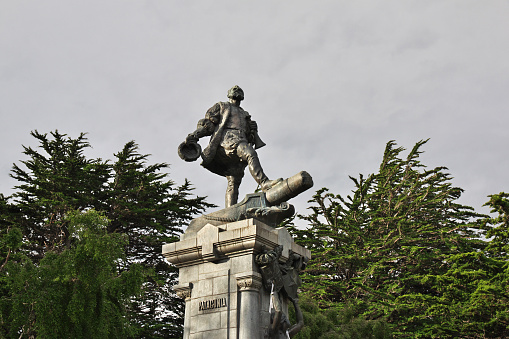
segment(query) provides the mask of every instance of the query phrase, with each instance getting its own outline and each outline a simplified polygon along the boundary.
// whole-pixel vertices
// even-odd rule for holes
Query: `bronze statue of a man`
[[[198,154],[200,149],[197,140],[206,136],[211,136],[209,144],[201,153],[202,161],[201,165],[212,172],[226,177],[228,182],[225,199],[226,207],[236,204],[238,200],[239,189],[244,173],[245,167],[248,166],[251,174],[264,192],[283,179],[269,180],[262,168],[256,150],[265,145],[258,136],[256,122],[251,120],[250,115],[239,105],[244,98],[244,91],[238,86],[233,86],[228,92],[229,102],[218,102],[207,111],[204,119],[199,120],[196,130],[187,136],[186,140],[179,148],[179,154],[186,161],[196,160],[197,156],[192,158],[186,157],[184,149],[193,146],[198,148]]]

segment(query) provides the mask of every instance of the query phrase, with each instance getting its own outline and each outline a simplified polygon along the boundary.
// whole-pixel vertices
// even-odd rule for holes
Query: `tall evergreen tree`
[[[24,154],[30,158],[21,162],[26,170],[14,163],[11,176],[20,183],[15,187],[17,191],[13,194],[14,203],[20,211],[20,217],[17,221],[23,231],[26,240],[24,244],[30,255],[35,260],[41,260],[47,251],[60,252],[69,246],[70,238],[65,216],[70,211],[97,207],[98,203],[104,200],[106,185],[110,175],[110,166],[100,159],[87,159],[83,151],[90,146],[83,132],[75,140],[57,131],[51,133],[51,138],[46,134],[42,134],[34,130],[31,135],[37,139],[43,152],[29,147],[24,147]]]
[[[502,258],[509,258],[509,194],[504,192],[500,193],[489,196],[489,201],[484,205],[491,208],[491,212],[497,214],[495,217],[486,219],[486,236],[491,239],[486,250],[491,254],[489,255]]]
[[[65,217],[71,240],[69,247],[60,252],[48,251],[36,266],[30,260],[12,267],[8,279],[11,291],[12,308],[9,319],[11,323],[8,336],[14,338],[24,337],[61,338],[112,338],[127,337],[135,333],[136,329],[127,321],[125,309],[129,304],[132,297],[139,293],[143,279],[141,265],[133,265],[129,271],[120,272],[117,267],[117,261],[125,256],[124,249],[127,243],[127,237],[119,233],[107,233],[107,218],[94,210],[83,212],[76,211],[68,213]]]
[[[10,289],[8,272],[12,262],[17,262],[20,258],[20,254],[18,251],[22,244],[22,231],[11,222],[12,216],[15,212],[9,204],[6,198],[0,193],[0,338],[4,337],[10,328],[10,316],[12,312],[12,303],[10,300]]]
[[[397,337],[475,337],[478,330],[468,325],[469,314],[483,313],[475,322],[478,326],[482,319],[487,320],[486,307],[482,306],[468,312],[462,312],[473,301],[470,297],[484,282],[488,283],[501,270],[500,263],[489,259],[483,253],[486,243],[479,238],[482,216],[474,212],[472,208],[456,203],[463,190],[452,186],[450,176],[444,167],[428,169],[419,162],[420,147],[427,141],[418,142],[405,159],[400,157],[403,150],[392,141],[387,144],[379,171],[367,177],[351,178],[355,185],[354,194],[344,197],[330,193],[325,189],[319,190],[312,200],[311,214],[303,217],[311,226],[305,230],[294,230],[300,244],[311,249],[313,257],[305,272],[303,290],[321,303],[322,308],[340,304],[353,308],[357,314],[370,319],[387,319]],[[491,326],[484,329],[494,335],[500,330]]]
[[[132,303],[132,318],[139,326],[143,337],[177,338],[182,336],[184,305],[171,291],[171,287],[177,282],[178,270],[166,263],[160,252],[163,244],[176,241],[182,229],[191,218],[205,207],[213,205],[205,203],[201,197],[195,198],[190,197],[191,186],[187,181],[175,190],[173,181],[165,181],[166,174],[160,172],[167,167],[167,164],[146,165],[147,155],[139,155],[137,145],[131,141],[126,144],[121,152],[115,154],[116,160],[113,166],[113,179],[107,187],[108,197],[105,208],[108,217],[112,220],[109,231],[128,234],[129,240],[126,268],[136,262],[154,271],[145,282],[142,295]]]
[[[333,307],[325,309],[320,309],[315,301],[308,295],[303,295],[299,298],[299,302],[303,316],[305,327],[297,334],[296,339],[386,339],[393,338],[388,324],[383,319],[371,320],[366,320],[365,318],[357,316],[355,310],[349,307]],[[295,310],[290,303],[289,314],[293,324],[296,320],[295,315]]]
[[[168,168],[167,164],[147,164],[148,155],[140,155],[134,142],[128,142],[122,150],[115,155],[115,163],[86,157],[85,150],[91,146],[83,133],[76,140],[56,131],[47,135],[35,131],[31,134],[39,141],[42,151],[24,146],[24,153],[29,159],[21,162],[24,166],[14,165],[11,176],[19,182],[13,195],[13,206],[18,209],[14,222],[22,229],[24,239],[23,246],[24,251],[37,267],[49,252],[52,256],[72,250],[72,237],[67,216],[75,211],[85,211],[92,209],[103,212],[110,221],[107,228],[108,234],[126,234],[128,241],[123,258],[116,261],[120,273],[130,271],[135,264],[143,268],[144,280],[141,293],[128,305],[127,315],[132,325],[136,327],[138,337],[177,337],[181,334],[183,305],[171,292],[170,287],[176,282],[177,272],[165,262],[160,252],[163,243],[177,240],[183,226],[193,215],[202,211],[209,206],[202,197],[191,197],[191,185],[187,182],[178,187],[162,172]]]

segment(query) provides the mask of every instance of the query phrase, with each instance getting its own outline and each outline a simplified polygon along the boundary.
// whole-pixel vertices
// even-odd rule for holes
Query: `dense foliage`
[[[137,145],[131,141],[109,161],[87,158],[84,151],[91,146],[83,133],[75,139],[55,131],[47,135],[35,131],[31,134],[39,141],[39,148],[24,147],[27,160],[14,165],[11,176],[19,182],[12,197],[0,197],[0,338],[182,338],[183,303],[170,291],[178,272],[164,261],[160,253],[162,244],[178,240],[182,227],[195,215],[209,206],[202,197],[192,197],[189,182],[177,187],[164,174],[167,164],[147,164],[148,155],[139,154]],[[458,203],[462,190],[452,185],[450,176],[444,167],[429,169],[419,161],[423,141],[416,144],[406,157],[401,156],[404,149],[388,142],[378,173],[351,179],[355,188],[347,198],[324,189],[317,191],[310,203],[311,214],[299,217],[308,222],[309,228],[302,230],[289,226],[298,243],[309,248],[314,256],[303,273],[301,306],[306,325],[297,338],[509,338],[509,193],[491,195],[486,205],[491,207],[492,217],[477,214],[471,207]]]
[[[300,306],[303,314],[305,326],[298,334],[296,338],[303,339],[384,339],[392,338],[392,333],[387,323],[382,319],[370,320],[357,316],[355,310],[350,307],[331,307],[323,310],[319,308],[317,303],[308,295],[303,295],[300,300]],[[290,303],[289,308],[290,316],[294,323],[296,321],[293,307]]]
[[[200,197],[190,197],[191,186],[187,181],[177,188],[164,172],[168,164],[147,165],[147,155],[140,155],[136,144],[130,141],[116,154],[113,162],[87,158],[84,152],[90,146],[84,134],[74,139],[56,131],[48,135],[35,131],[31,133],[39,142],[39,149],[24,147],[24,153],[29,159],[14,165],[11,176],[19,182],[11,200],[1,198],[2,223],[0,257],[6,264],[1,264],[0,279],[7,280],[2,286],[0,327],[1,335],[15,338],[31,336],[52,337],[47,330],[50,326],[59,338],[121,337],[169,338],[181,336],[183,303],[171,293],[171,286],[176,283],[177,271],[164,261],[160,253],[162,244],[177,240],[183,225],[209,205]],[[106,315],[107,326],[96,323],[92,315],[83,312]],[[81,222],[79,232],[73,222],[82,215],[92,219],[91,212],[95,221]]]
[[[318,191],[312,201],[311,214],[303,217],[311,226],[305,230],[293,230],[300,244],[311,249],[313,258],[305,272],[303,291],[317,301],[322,308],[345,307],[354,311],[356,316],[368,320],[379,320],[388,322],[395,337],[438,338],[496,338],[509,336],[507,317],[508,305],[507,294],[507,255],[501,249],[505,248],[507,219],[503,219],[506,227],[503,232],[499,226],[488,231],[488,236],[499,237],[497,244],[484,241],[481,237],[489,227],[485,216],[475,213],[472,208],[458,203],[462,190],[451,185],[451,178],[442,167],[428,169],[418,161],[424,141],[416,144],[405,159],[400,156],[404,149],[388,143],[378,172],[367,177],[352,178],[355,188],[350,196],[335,195],[324,189]],[[492,197],[491,203],[500,211],[508,207]]]
[[[10,272],[12,277],[9,281],[12,303],[10,319],[10,335],[14,336],[20,328],[23,336],[35,336],[43,338],[108,338],[127,337],[136,331],[125,316],[125,307],[129,302],[131,297],[139,294],[143,278],[141,265],[132,265],[130,269],[120,273],[116,262],[125,257],[124,248],[127,243],[127,237],[119,233],[107,233],[108,220],[93,209],[83,213],[76,211],[65,216],[70,234],[70,246],[59,253],[47,252],[37,265],[27,260],[22,265],[10,267]]]

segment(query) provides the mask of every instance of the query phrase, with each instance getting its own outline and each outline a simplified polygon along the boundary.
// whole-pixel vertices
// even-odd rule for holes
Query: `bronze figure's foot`
[[[277,178],[279,179],[271,180],[267,180],[262,183],[261,186],[262,191],[265,192],[280,182],[284,181],[283,180],[282,178]]]

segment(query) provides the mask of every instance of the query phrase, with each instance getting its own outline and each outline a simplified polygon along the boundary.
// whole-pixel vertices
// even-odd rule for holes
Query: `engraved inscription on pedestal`
[[[201,301],[199,304],[199,311],[202,311],[214,309],[225,307],[227,307],[227,299],[228,298],[224,297],[223,298]]]

